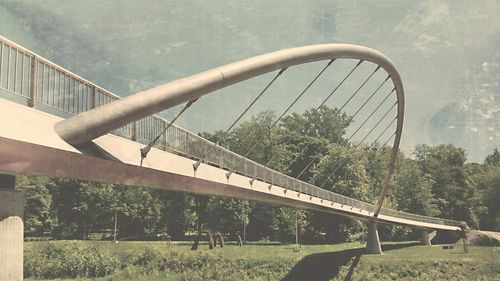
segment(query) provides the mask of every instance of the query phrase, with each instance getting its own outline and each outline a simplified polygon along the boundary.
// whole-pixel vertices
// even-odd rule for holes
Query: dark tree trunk
[[[209,249],[213,249],[214,247],[214,242],[212,234],[213,233],[209,230],[206,232],[208,237]]]
[[[223,248],[224,246],[224,239],[221,233],[217,233],[216,238],[217,236],[216,241],[218,240],[219,242],[220,247]]]
[[[197,238],[193,244],[191,248],[191,250],[196,250],[198,249],[199,239]]]

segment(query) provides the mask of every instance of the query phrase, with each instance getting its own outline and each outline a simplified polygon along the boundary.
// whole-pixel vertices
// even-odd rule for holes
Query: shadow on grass
[[[296,264],[283,280],[284,281],[301,281],[305,280],[316,281],[324,281],[329,280],[337,276],[341,267],[347,264],[353,259],[351,266],[347,275],[345,281],[350,280],[359,261],[361,256],[365,253],[365,247],[361,248],[325,253],[308,255]],[[420,244],[416,242],[409,243],[387,244],[382,245],[382,250],[387,251],[418,245]]]

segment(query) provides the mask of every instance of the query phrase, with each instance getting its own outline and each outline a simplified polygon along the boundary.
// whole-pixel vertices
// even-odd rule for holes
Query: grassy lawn
[[[465,254],[462,245],[455,245],[454,250],[444,250],[439,246],[416,246],[386,251],[381,255],[364,255],[359,258],[359,262],[356,266],[356,258],[354,258],[346,265],[341,269],[339,275],[336,280],[447,280],[500,280],[500,247],[482,247],[474,246],[469,248],[469,252]],[[352,271],[349,275],[349,273],[352,267]]]
[[[117,243],[97,241],[57,241],[55,242],[31,242],[25,243],[26,258],[29,262],[30,254],[49,244],[65,247],[70,247],[76,245],[104,250],[112,257],[116,259],[118,265],[113,274],[99,278],[55,279],[56,280],[126,280],[130,281],[163,280],[447,280],[500,280],[500,247],[470,247],[470,252],[465,254],[462,247],[456,244],[454,250],[444,250],[438,246],[418,246],[413,243],[386,243],[383,255],[363,255],[363,245],[357,242],[332,245],[303,245],[300,252],[294,252],[295,245],[254,243],[239,247],[233,244],[228,244],[223,248],[209,250],[207,244],[201,244],[198,251],[190,251],[191,243],[172,243],[169,247],[166,242],[121,242]],[[49,280],[31,278],[30,280]]]

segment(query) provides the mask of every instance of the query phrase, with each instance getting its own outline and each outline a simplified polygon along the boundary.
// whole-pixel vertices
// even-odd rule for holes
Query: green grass
[[[359,258],[359,263],[356,265],[356,257],[352,258],[349,263],[341,268],[340,272],[335,280],[446,280],[500,280],[500,247],[484,247],[474,246],[470,247],[468,253],[464,253],[464,248],[460,245],[455,245],[453,250],[445,250],[440,246],[416,246],[383,252],[383,255],[364,255]]]
[[[416,246],[406,243],[390,243],[393,249],[386,249],[383,255],[362,255],[364,245],[357,243],[348,243],[333,245],[304,245],[301,252],[293,252],[295,245],[267,244],[248,244],[243,247],[238,247],[233,244],[228,244],[223,248],[209,250],[207,244],[201,244],[198,251],[190,251],[191,243],[172,243],[171,247],[164,242],[121,242],[117,243],[96,241],[57,241],[53,242],[25,242],[25,250],[28,258],[30,251],[47,243],[55,243],[59,245],[83,244],[104,249],[120,261],[122,266],[112,275],[95,279],[55,279],[59,280],[97,280],[101,281],[124,280],[129,281],[182,280],[284,280],[349,280],[500,280],[500,247],[470,247],[470,253],[464,254],[462,246],[456,245],[454,250],[444,250],[438,246]],[[154,254],[153,260],[140,267],[136,261],[148,249]],[[179,259],[179,271],[171,265],[163,269],[162,262]]]

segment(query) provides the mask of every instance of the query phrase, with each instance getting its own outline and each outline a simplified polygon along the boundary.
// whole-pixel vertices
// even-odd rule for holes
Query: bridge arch
[[[397,119],[395,135],[389,164],[377,208],[374,214],[378,216],[388,189],[390,178],[394,170],[403,127],[405,96],[401,78],[393,63],[379,51],[358,45],[346,44],[318,44],[281,50],[249,58],[218,67],[140,92],[79,114],[55,124],[55,131],[64,140],[74,146],[82,145],[125,125],[167,109],[200,97],[223,88],[273,71],[311,62],[336,59],[354,59],[372,62],[386,71],[394,86],[397,105]]]
[[[79,114],[56,124],[55,129],[59,136],[72,145],[80,145],[106,134],[127,124],[218,90],[243,81],[277,70],[311,62],[335,59],[357,59],[371,62],[378,65],[388,73],[394,85],[397,102],[397,110],[398,118],[396,128],[396,134],[393,147],[399,147],[400,137],[403,125],[404,111],[404,92],[401,78],[393,63],[384,55],[378,51],[362,46],[347,44],[320,44],[281,50],[242,60],[215,68],[146,90]]]

